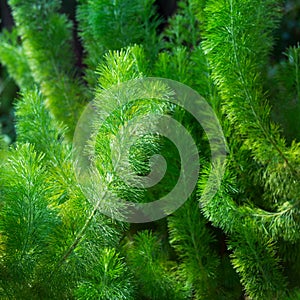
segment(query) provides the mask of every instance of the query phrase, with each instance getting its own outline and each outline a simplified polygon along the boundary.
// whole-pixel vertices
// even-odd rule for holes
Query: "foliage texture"
[[[298,299],[300,294],[300,195],[300,135],[299,130],[300,96],[300,46],[295,46],[286,50],[285,58],[278,63],[270,61],[275,33],[280,21],[283,2],[275,0],[178,0],[176,12],[166,20],[160,16],[154,0],[78,0],[76,6],[76,27],[61,10],[61,0],[9,0],[15,24],[14,29],[0,34],[0,61],[21,90],[15,104],[16,143],[8,145],[0,135],[0,299],[93,299],[116,300],[139,299]],[[165,157],[168,167],[163,181],[154,188],[131,188],[112,166],[110,144],[120,128],[136,117],[151,114],[169,114],[189,130],[198,147],[201,167],[197,187],[182,207],[165,219],[143,224],[130,224],[105,216],[98,211],[100,203],[111,204],[110,190],[132,202],[145,203],[167,193],[176,183],[180,169],[180,158],[174,146],[164,138],[154,135],[143,136],[131,149],[129,163],[123,168],[141,175],[148,175],[151,155],[160,154]],[[219,119],[227,142],[228,152],[226,165],[212,166],[209,144],[205,132],[192,116],[176,106],[163,105],[154,99],[141,99],[138,105],[117,106],[103,124],[96,121],[93,127],[96,138],[94,150],[87,146],[86,152],[94,158],[100,182],[98,198],[87,199],[75,175],[72,137],[85,104],[94,99],[100,120],[114,105],[105,94],[112,87],[130,80],[145,77],[162,77],[178,81],[191,87],[206,99]],[[78,67],[74,50],[74,36],[78,36],[83,47],[83,67]],[[204,191],[209,179],[221,183],[220,188],[212,200]],[[131,141],[125,136],[117,142],[121,150]]]

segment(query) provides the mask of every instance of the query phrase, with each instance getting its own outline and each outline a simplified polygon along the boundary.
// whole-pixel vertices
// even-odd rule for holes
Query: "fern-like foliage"
[[[176,275],[176,272],[168,273],[168,269],[172,268],[172,262],[168,263],[166,255],[163,251],[162,246],[158,238],[148,231],[143,231],[136,236],[134,241],[129,243],[128,260],[130,263],[137,282],[140,289],[140,293],[138,297],[146,297],[152,299],[187,299],[189,291]]]
[[[225,299],[225,297],[233,296],[234,292],[232,291],[228,294],[224,285],[221,289],[217,276],[221,264],[220,259],[215,250],[216,240],[206,223],[208,222],[203,217],[197,207],[197,202],[193,201],[189,201],[179,210],[175,214],[169,218],[170,243],[175,249],[182,261],[180,266],[183,278],[186,278],[187,283],[191,286],[196,299],[207,299],[211,298],[220,299]]]
[[[79,299],[101,299],[105,300],[116,299],[134,299],[135,292],[133,283],[132,282],[132,275],[129,271],[123,259],[119,255],[114,248],[104,248],[99,260],[85,281],[80,282],[75,292],[76,298]]]
[[[3,250],[11,251],[12,256],[1,254],[3,274],[1,276],[2,287],[1,296],[15,299],[66,298],[71,297],[79,279],[84,277],[88,281],[88,276],[98,262],[107,253],[99,251],[105,247],[115,246],[124,227],[101,215],[95,216],[94,206],[85,199],[76,180],[71,159],[71,149],[63,139],[64,133],[51,117],[44,104],[41,94],[37,91],[24,92],[17,108],[19,145],[8,154],[9,158],[2,164],[1,179],[2,216],[5,216],[1,225],[1,242]],[[101,228],[96,224],[102,223]],[[17,226],[11,226],[14,222]]]
[[[270,122],[269,111],[265,93],[263,92],[260,73],[262,68],[266,62],[266,57],[272,44],[269,32],[273,28],[277,18],[276,9],[277,1],[266,1],[262,4],[253,2],[245,3],[241,1],[224,1],[223,6],[217,5],[213,0],[207,8],[208,19],[205,46],[205,50],[211,61],[213,71],[212,75],[216,83],[220,87],[221,95],[225,101],[223,107],[227,117],[243,137],[245,147],[251,150],[255,160],[265,167],[265,171],[261,174],[261,178],[265,183],[265,188],[274,192],[268,195],[273,201],[280,202],[279,198],[290,200],[289,193],[290,189],[294,189],[293,183],[287,184],[289,180],[299,180],[297,155],[299,146],[295,144],[287,149],[285,141],[280,135],[277,126]],[[254,20],[244,19],[246,15],[251,16]],[[289,186],[289,189],[283,188],[282,183]],[[270,12],[272,15],[265,20]],[[291,193],[297,195],[297,190]],[[216,13],[220,18],[215,18]]]
[[[59,121],[65,122],[71,134],[73,131],[78,118],[85,95],[84,90],[78,79],[74,75],[74,56],[72,50],[71,43],[72,39],[71,24],[64,15],[58,13],[60,6],[60,1],[13,1],[9,2],[13,10],[14,18],[16,22],[18,33],[22,39],[22,45],[35,81],[40,85],[43,92],[45,94],[47,103],[54,115],[56,115]]]
[[[253,1],[224,1],[220,2],[208,1],[206,9],[207,21],[205,33],[204,49],[212,68],[212,76],[221,96],[223,101],[221,109],[235,130],[231,144],[237,144],[238,139],[243,142],[237,152],[232,152],[233,160],[238,160],[250,150],[248,154],[254,161],[252,171],[254,183],[258,181],[263,184],[264,192],[258,196],[263,198],[258,203],[255,199],[253,204],[239,207],[235,201],[244,196],[230,183],[234,178],[230,179],[229,185],[223,187],[224,193],[220,191],[217,198],[210,203],[205,204],[204,210],[209,216],[226,230],[235,232],[239,238],[247,243],[243,246],[234,242],[229,242],[232,248],[236,247],[233,263],[242,277],[243,282],[249,295],[255,299],[260,297],[279,298],[284,296],[277,293],[278,284],[283,284],[280,290],[284,291],[284,281],[276,255],[277,251],[275,245],[279,237],[294,241],[298,239],[298,204],[297,199],[299,194],[298,185],[295,185],[299,177],[298,157],[299,145],[295,143],[288,147],[278,128],[270,119],[270,110],[267,100],[267,95],[263,90],[263,73],[266,67],[267,57],[272,45],[271,31],[275,28],[277,21],[277,11],[278,3],[274,1],[257,2]],[[251,252],[245,252],[247,245],[253,250],[253,257],[257,261],[249,266],[260,266],[260,271],[246,268],[245,261],[250,261]],[[245,236],[246,229],[239,226],[244,223],[249,228],[257,226],[257,230],[250,232]],[[231,216],[226,223],[222,222],[221,217],[226,212]],[[224,211],[215,210],[220,200]],[[248,169],[237,169],[238,176]],[[263,281],[259,282],[250,281],[255,278]],[[242,263],[246,253],[249,257]],[[267,270],[269,265],[273,265],[272,269]],[[257,204],[261,208],[253,208]],[[259,258],[262,254],[266,259]],[[238,193],[232,193],[235,189]]]
[[[15,81],[19,87],[24,88],[29,87],[33,85],[34,81],[31,74],[30,68],[28,64],[27,57],[25,56],[23,47],[18,43],[18,34],[14,28],[11,33],[5,30],[1,34],[1,47],[0,54],[1,62],[7,69],[10,75]]]
[[[300,257],[299,184],[300,144],[296,118],[287,115],[292,109],[295,116],[299,113],[299,46],[287,49],[286,59],[270,68],[269,58],[274,42],[274,32],[280,20],[280,0],[179,0],[176,12],[163,23],[153,0],[79,0],[76,9],[76,20],[84,54],[82,71],[77,69],[73,47],[73,24],[61,11],[61,0],[9,0],[16,26],[11,32],[3,31],[0,37],[0,60],[21,89],[15,105],[17,141],[8,147],[0,138],[0,299],[7,299],[210,299],[295,299],[299,295]],[[183,206],[166,219],[142,224],[125,223],[130,213],[136,223],[140,214],[133,204],[150,202],[168,194],[179,179],[181,156],[173,143],[159,134],[159,121],[152,116],[167,115],[184,125],[196,144],[198,154],[184,147],[191,157],[197,154],[200,168],[198,186]],[[170,89],[154,80],[143,85],[143,79],[151,76],[173,79],[189,86],[205,97],[219,119],[226,139],[228,155],[225,163],[211,161],[211,152],[220,146],[217,142],[210,147],[207,134],[195,118],[171,101],[175,95]],[[142,177],[166,169],[161,182],[149,189]],[[83,121],[89,131],[79,137],[75,125]],[[205,192],[208,184],[221,186],[213,197]],[[153,219],[150,209],[142,215],[143,222]],[[165,162],[154,159],[157,154],[165,157]],[[85,104],[92,99],[89,109],[83,110]],[[145,134],[143,127],[146,123],[150,132]],[[176,203],[179,194],[171,199]]]
[[[1,219],[1,248],[5,250],[6,255],[2,256],[1,265],[1,283],[3,295],[9,298],[13,297],[15,299],[20,298],[29,299],[32,294],[32,290],[36,289],[36,284],[39,279],[37,275],[41,266],[40,262],[48,243],[48,239],[59,224],[55,209],[48,206],[49,191],[47,189],[47,181],[48,175],[46,169],[41,163],[43,155],[37,153],[31,144],[25,144],[17,147],[10,156],[10,159],[2,170],[1,175],[2,196],[5,200],[2,203],[2,213],[6,217]]]
[[[116,1],[108,0],[103,1],[97,0],[85,0],[80,2],[77,11],[77,16],[80,26],[80,35],[84,44],[86,53],[86,63],[89,67],[86,71],[86,79],[92,85],[96,84],[97,77],[95,77],[95,71],[102,59],[103,54],[109,51],[118,50],[124,47],[139,44],[143,45],[148,57],[154,59],[161,47],[161,43],[160,38],[157,33],[161,21],[156,12],[153,0],[142,0],[136,1],[120,0]]]
[[[300,55],[300,50],[299,45],[296,47],[292,47],[287,50],[286,59],[279,66],[275,66],[271,73],[272,75],[270,82],[270,87],[273,98],[271,102],[273,106],[273,113],[272,115],[275,120],[282,125],[286,137],[289,143],[290,143],[296,138],[298,142],[300,140],[298,119],[299,111],[299,103],[300,81],[299,77]]]

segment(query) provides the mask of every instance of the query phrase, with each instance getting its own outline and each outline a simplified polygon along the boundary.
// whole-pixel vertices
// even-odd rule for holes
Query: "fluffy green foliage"
[[[105,300],[116,299],[134,299],[134,290],[132,282],[132,276],[129,272],[124,261],[120,258],[118,254],[114,248],[105,248],[100,258],[99,262],[95,265],[95,269],[89,275],[87,281],[80,282],[77,289],[75,293],[77,299],[101,299]]]
[[[129,244],[128,259],[140,289],[140,294],[139,298],[144,297],[152,299],[186,299],[188,296],[188,291],[185,290],[184,283],[180,281],[178,277],[176,279],[176,272],[168,272],[172,267],[172,262],[168,262],[167,253],[164,253],[161,243],[158,238],[148,231],[142,231],[135,237],[134,241]]]
[[[116,1],[108,0],[81,0],[77,12],[77,18],[79,22],[80,35],[84,45],[86,53],[86,63],[89,67],[86,71],[86,76],[87,80],[91,85],[95,85],[97,78],[95,75],[95,71],[102,59],[103,54],[109,51],[115,50],[119,50],[124,47],[139,44],[143,45],[148,57],[153,59],[157,54],[161,47],[161,43],[160,38],[157,34],[158,27],[161,22],[156,12],[153,0],[136,0],[132,1],[126,0],[120,0]]]
[[[244,138],[244,147],[251,150],[256,161],[265,166],[265,170],[261,175],[261,180],[265,182],[266,189],[272,190],[270,197],[274,200],[280,202],[284,199],[289,199],[289,187],[294,189],[293,180],[299,180],[299,175],[297,170],[299,145],[294,144],[291,148],[286,147],[285,140],[281,137],[277,126],[270,122],[269,109],[264,91],[263,93],[261,70],[266,63],[266,56],[272,44],[269,32],[277,21],[276,2],[268,1],[261,3],[238,1],[225,1],[219,6],[213,0],[207,8],[208,19],[205,46],[205,51],[209,58],[213,71],[212,75],[216,84],[220,89],[220,93],[224,101],[223,107],[227,117]],[[289,186],[288,190],[282,187],[282,183]],[[217,13],[219,18],[214,18]]]
[[[212,76],[222,98],[222,111],[235,129],[234,138],[230,144],[236,144],[236,140],[242,140],[241,149],[234,153],[234,160],[242,158],[246,149],[253,160],[255,168],[248,172],[253,174],[254,179],[263,189],[260,194],[255,193],[253,197],[260,197],[261,201],[253,200],[260,208],[250,206],[238,207],[229,197],[230,191],[224,194],[231,206],[232,222],[221,225],[228,230],[233,230],[245,234],[245,229],[241,227],[242,222],[246,226],[259,227],[253,233],[249,233],[241,239],[255,244],[253,255],[258,258],[262,252],[265,257],[265,261],[261,258],[250,266],[260,266],[261,275],[255,270],[245,268],[246,264],[241,260],[250,261],[250,256],[245,259],[244,246],[236,246],[234,264],[243,279],[243,283],[252,298],[269,297],[284,297],[276,293],[277,289],[283,291],[285,287],[278,289],[278,283],[283,284],[284,280],[280,272],[275,249],[270,239],[282,237],[287,240],[297,240],[297,222],[298,208],[297,198],[299,186],[295,184],[299,179],[299,162],[298,158],[299,144],[293,143],[289,148],[280,134],[278,126],[274,125],[270,119],[269,107],[266,94],[263,90],[263,73],[266,67],[267,57],[272,45],[272,39],[270,33],[278,21],[277,5],[276,1],[257,2],[253,1],[224,1],[220,2],[208,1],[206,11],[207,19],[204,48],[212,68]],[[209,203],[205,209],[209,215],[218,203]],[[251,194],[242,194],[231,195],[238,198],[243,197],[251,198]],[[237,170],[237,174],[246,173],[248,168]],[[261,241],[266,240],[265,244],[258,243],[256,235],[260,236]],[[236,215],[242,221],[234,225]],[[273,265],[272,269],[268,270],[267,266]],[[265,248],[268,254],[261,251]],[[263,280],[259,283],[254,279]],[[217,212],[217,219],[221,216]],[[254,219],[255,223],[249,220]],[[274,285],[269,284],[274,281]]]
[[[294,184],[299,178],[298,166],[299,162],[299,144],[293,143],[289,148],[281,136],[277,126],[272,123],[269,114],[270,110],[262,86],[261,68],[266,60],[266,56],[272,44],[268,33],[273,27],[277,19],[276,2],[272,1],[266,1],[262,4],[252,2],[247,5],[239,1],[224,1],[223,6],[217,6],[213,1],[207,8],[208,17],[205,49],[212,65],[212,75],[216,84],[220,89],[220,93],[224,102],[222,106],[224,113],[243,139],[242,149],[250,150],[253,158],[260,166],[264,166],[264,170],[259,169],[257,176],[264,185],[265,193],[261,196],[267,200],[271,200],[268,210],[278,209],[279,215],[287,217],[288,211],[290,222],[294,223],[294,207],[298,205],[295,201],[295,195],[299,194],[298,186]],[[285,230],[281,233],[288,239],[290,235]],[[253,21],[244,18],[250,14],[254,18]],[[265,16],[274,12],[266,21]],[[214,18],[217,13],[219,18]],[[210,20],[209,15],[214,16]],[[272,220],[276,219],[276,213]],[[257,31],[253,26],[262,32]],[[277,230],[275,234],[280,234]]]
[[[9,147],[0,141],[0,299],[7,299],[208,299],[296,299],[299,295],[300,258],[299,185],[300,148],[297,115],[299,111],[299,46],[288,49],[284,60],[269,67],[269,59],[274,39],[273,35],[280,19],[280,0],[181,0],[164,29],[153,0],[132,1],[122,0],[79,0],[77,6],[78,33],[84,48],[84,68],[77,70],[72,43],[72,22],[60,12],[61,2],[57,0],[9,0],[16,26],[12,32],[3,32],[0,37],[0,59],[21,90],[15,106],[17,141]],[[150,123],[151,134],[145,134],[132,144],[133,134],[139,133],[139,124],[131,127],[131,121],[152,114],[170,116],[185,126],[198,147],[200,170],[197,188],[182,207],[165,219],[144,224],[127,224],[102,213],[122,219],[127,204],[119,199],[140,203],[150,202],[168,194],[176,184],[180,170],[180,154],[173,143],[156,134],[159,124],[156,120]],[[180,107],[158,101],[158,95],[165,100],[174,96],[164,85],[148,85],[139,90],[135,88],[140,79],[152,76],[174,79],[191,87],[207,99],[220,121],[227,143],[228,158],[224,165],[217,161],[212,166],[210,146],[205,132],[194,118]],[[85,103],[93,97],[92,114],[85,114],[89,135],[79,137],[86,142],[85,148],[73,148],[71,140]],[[151,160],[156,153],[162,155],[167,163],[165,177],[154,187],[146,188],[140,178],[162,167]],[[207,182],[221,186],[212,199],[206,192]],[[127,178],[133,178],[137,186],[131,185]],[[84,169],[92,161],[94,169]],[[139,98],[128,103],[129,98]]]
[[[5,200],[2,203],[2,213],[6,216],[1,221],[1,247],[5,250],[6,256],[2,257],[1,266],[1,282],[2,290],[7,297],[22,298],[29,298],[30,294],[30,288],[34,289],[36,279],[36,272],[40,268],[39,261],[39,257],[44,253],[47,243],[48,236],[52,234],[57,224],[54,209],[48,206],[49,193],[46,188],[47,184],[47,173],[45,169],[41,164],[43,156],[36,153],[31,145],[25,144],[16,149],[10,157],[9,164],[5,165],[1,173],[2,182],[2,196]],[[10,189],[14,186],[14,192]],[[20,173],[16,170],[22,170]]]
[[[275,66],[270,81],[270,87],[273,97],[270,102],[274,104],[273,111],[273,116],[275,120],[281,124],[288,142],[292,142],[296,138],[299,142],[300,138],[300,134],[299,130],[300,126],[298,116],[300,111],[299,101],[300,85],[299,71],[300,65],[300,50],[299,45],[296,47],[292,47],[288,49],[286,54],[287,60],[284,60],[279,66]]]
[[[18,42],[18,36],[17,32],[14,28],[11,33],[5,30],[2,33],[0,38],[1,44],[0,53],[1,63],[6,67],[10,74],[18,85],[18,86],[24,88],[29,87],[34,83],[31,73],[26,56],[24,54],[24,50],[22,46]]]
[[[95,212],[91,205],[84,197],[77,183],[70,159],[71,153],[70,147],[58,138],[61,133],[57,128],[55,121],[51,118],[42,100],[42,96],[36,91],[25,93],[17,108],[19,145],[8,154],[9,158],[3,164],[1,170],[1,211],[5,216],[1,222],[1,249],[12,253],[2,256],[1,280],[3,297],[16,299],[67,298],[72,294],[79,278],[84,278],[93,270],[96,263],[106,253],[99,251],[104,247],[111,247],[117,243],[122,227],[109,219],[99,215],[94,218]],[[25,110],[32,114],[25,114]],[[32,128],[26,132],[25,128]]]
[[[206,226],[206,221],[201,215],[196,202],[188,201],[184,206],[177,211],[174,215],[170,217],[168,223],[170,234],[170,242],[182,260],[182,264],[180,266],[183,277],[186,277],[187,283],[192,286],[195,295],[195,299],[211,298],[218,299],[223,299],[215,292],[219,290],[221,294],[225,291],[217,288],[218,282],[216,276],[218,267],[220,266],[219,258],[216,252],[212,250],[215,243],[215,238]],[[185,227],[181,225],[185,223]]]
[[[276,256],[276,249],[272,240],[265,240],[268,239],[257,232],[252,232],[248,228],[243,231],[243,236],[239,235],[234,237],[234,240],[231,240],[229,249],[233,249],[232,259],[232,263],[234,267],[241,276],[241,282],[245,287],[251,298],[258,299],[263,297],[270,299],[275,297],[279,299],[283,298],[286,293],[286,281],[279,264],[280,259]],[[251,222],[249,226],[251,229]]]
[[[46,101],[49,107],[58,120],[66,123],[71,134],[72,133],[81,110],[81,106],[84,101],[85,96],[84,89],[80,83],[78,78],[74,77],[74,57],[71,45],[72,37],[71,24],[64,15],[58,13],[60,6],[60,1],[14,1],[8,1],[13,10],[13,15],[17,26],[17,30],[23,41],[22,45],[35,81],[40,85],[41,89],[46,97]]]

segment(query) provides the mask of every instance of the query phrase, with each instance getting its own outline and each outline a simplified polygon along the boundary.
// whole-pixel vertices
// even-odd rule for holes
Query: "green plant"
[[[76,68],[73,47],[72,22],[60,12],[61,4],[59,0],[9,0],[16,26],[11,32],[3,31],[0,37],[0,60],[20,88],[20,94],[15,106],[17,140],[9,147],[0,139],[0,299],[240,299],[246,295],[252,299],[296,299],[299,294],[300,261],[299,208],[300,147],[296,116],[299,111],[299,89],[300,47],[287,49],[287,59],[271,67],[270,56],[274,42],[274,33],[280,20],[282,2],[275,0],[179,0],[177,10],[164,29],[153,0],[80,0],[77,4],[78,33],[84,48],[84,70]],[[156,135],[145,135],[131,148],[130,161],[136,174],[147,175],[151,168],[149,160],[153,154],[161,153],[169,164],[162,182],[152,189],[130,187],[115,170],[111,160],[110,142],[121,127],[135,117],[150,114],[166,114],[181,122],[189,131],[198,147],[201,167],[197,188],[181,208],[165,219],[144,224],[131,224],[103,215],[98,211],[100,200],[110,203],[109,190],[131,201],[146,203],[167,193],[176,183],[180,169],[180,156],[171,143]],[[101,179],[100,198],[89,199],[81,188],[74,171],[72,140],[76,125],[86,104],[94,98],[98,112],[105,114],[112,104],[105,93],[116,85],[135,79],[153,76],[173,79],[190,86],[207,100],[220,120],[228,148],[226,164],[211,165],[209,144],[205,132],[191,115],[175,105],[162,105],[159,101],[143,99],[137,104],[116,108],[100,129],[96,121],[95,163]],[[221,182],[220,188],[212,199],[204,190],[208,181]],[[292,109],[287,105],[292,105],[295,115],[287,114]],[[169,91],[162,89],[161,93],[167,97]],[[119,144],[130,142],[125,137]]]

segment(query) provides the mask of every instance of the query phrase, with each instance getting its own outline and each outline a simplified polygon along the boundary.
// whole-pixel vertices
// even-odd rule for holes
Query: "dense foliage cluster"
[[[74,25],[61,11],[61,0],[9,0],[15,24],[12,31],[3,31],[0,36],[0,61],[20,88],[20,95],[16,101],[16,142],[9,146],[0,138],[0,299],[7,299],[225,299],[300,299],[300,133],[299,129],[300,97],[300,46],[286,49],[286,60],[271,66],[270,57],[274,41],[274,33],[280,21],[283,2],[275,0],[179,0],[176,12],[165,24],[157,12],[154,0],[78,0],[76,8],[76,28],[84,49],[84,67],[79,70],[73,48]],[[98,133],[96,145],[96,164],[103,179],[103,202],[106,190],[113,189],[129,201],[148,202],[168,192],[176,182],[180,168],[180,158],[170,141],[156,136],[147,136],[139,140],[130,153],[135,172],[143,176],[149,172],[149,158],[156,153],[162,154],[168,163],[166,177],[153,189],[132,189],[118,177],[111,165],[109,142],[122,124],[143,113],[165,112],[181,122],[191,133],[198,147],[201,167],[197,188],[183,206],[167,218],[144,224],[131,224],[108,217],[98,212],[96,204],[85,196],[75,176],[72,143],[75,127],[86,104],[95,98],[99,111],[109,106],[103,92],[117,84],[143,77],[162,77],[178,81],[191,87],[207,100],[220,120],[228,147],[226,165],[211,166],[209,146],[205,132],[192,116],[181,109],[147,101],[138,107],[128,106],[115,111]],[[211,200],[204,192],[208,180],[221,181],[221,187]]]

